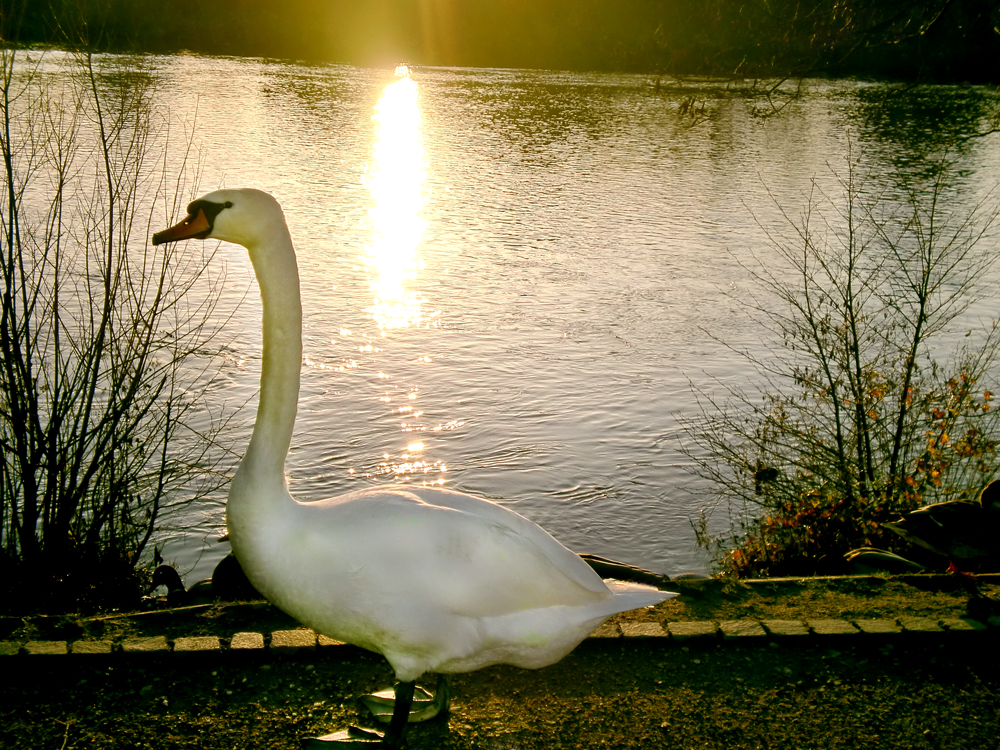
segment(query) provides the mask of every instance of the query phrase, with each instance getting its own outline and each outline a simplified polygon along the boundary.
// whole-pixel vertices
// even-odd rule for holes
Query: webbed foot
[[[439,675],[435,690],[433,694],[421,686],[416,686],[411,708],[409,714],[408,723],[419,723],[449,712],[452,687],[452,675]],[[370,695],[362,696],[359,700],[373,715],[376,720],[387,724],[392,718],[395,705],[394,691],[390,688]]]
[[[347,729],[335,733],[313,738],[305,738],[301,740],[302,750],[322,750],[331,746],[366,748],[373,748],[381,746],[383,738],[380,733],[352,726]]]
[[[304,750],[321,750],[331,745],[344,747],[367,748],[382,748],[386,750],[400,750],[404,744],[404,734],[410,714],[415,687],[414,681],[398,683],[395,688],[394,709],[391,714],[388,728],[384,735],[374,731],[351,727],[343,731],[314,738],[306,738],[300,741]]]

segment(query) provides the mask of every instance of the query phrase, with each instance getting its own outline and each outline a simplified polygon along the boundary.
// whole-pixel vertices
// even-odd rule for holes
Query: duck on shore
[[[167,605],[172,607],[211,603],[218,601],[244,601],[257,600],[263,598],[250,583],[234,555],[230,553],[219,562],[214,569],[211,578],[201,580],[186,588],[174,566],[159,564],[153,573],[151,590],[165,585],[168,591],[166,598]]]
[[[987,485],[974,500],[960,499],[924,506],[905,515],[898,521],[882,524],[908,541],[948,559],[950,571],[958,573],[968,572],[969,568],[991,567],[1000,561],[1000,479]]]

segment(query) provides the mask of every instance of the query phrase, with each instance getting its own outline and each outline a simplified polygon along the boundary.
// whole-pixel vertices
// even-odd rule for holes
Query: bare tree
[[[779,343],[774,350],[735,349],[758,371],[758,388],[725,387],[721,397],[696,389],[703,410],[687,424],[696,473],[710,481],[736,514],[733,534],[718,540],[724,567],[741,574],[797,574],[832,569],[849,548],[877,544],[895,546],[901,542],[880,524],[922,503],[973,495],[997,472],[1000,419],[991,402],[996,387],[1000,332],[993,320],[963,337],[954,325],[981,295],[980,282],[996,254],[982,242],[997,221],[996,193],[961,216],[944,207],[954,204],[953,171],[943,162],[921,190],[909,182],[895,195],[851,168],[836,195],[825,195],[817,186],[799,219],[783,213],[789,232],[783,235],[765,228],[779,262],[747,266],[750,294],[741,304]],[[938,340],[950,334],[952,343],[940,347]]]
[[[152,210],[178,185],[166,185],[153,137],[156,120],[150,104],[155,78],[140,57],[34,52],[0,49],[0,151],[3,157],[4,188],[0,262],[0,449],[0,546],[8,607],[123,606],[136,600],[140,578],[135,571],[167,499],[182,486],[189,498],[213,489],[214,436],[194,435],[184,428],[203,375],[193,354],[208,343],[206,324],[217,297],[203,272],[207,258],[151,250],[147,238]],[[184,294],[195,283],[205,286],[197,296]]]

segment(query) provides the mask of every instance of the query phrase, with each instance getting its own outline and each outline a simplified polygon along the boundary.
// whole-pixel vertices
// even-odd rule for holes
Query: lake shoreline
[[[669,637],[669,624],[699,622],[716,624],[711,637],[726,637],[718,623],[737,621],[896,620],[901,617],[940,621],[967,617],[969,597],[966,583],[949,574],[915,574],[911,575],[858,575],[749,579],[699,578],[664,582],[659,588],[678,592],[678,596],[654,607],[624,613],[609,620],[605,628],[618,628],[613,637],[625,636],[622,626],[656,623],[663,628],[662,637]],[[273,632],[298,628],[296,621],[264,600],[253,602],[225,602],[131,612],[116,612],[87,615],[72,614],[24,616],[10,615],[0,617],[0,642],[25,644],[29,641],[52,641],[56,642],[97,641],[109,643],[110,651],[120,651],[123,641],[159,637],[171,643],[177,638],[207,636],[221,638],[224,651],[234,633],[245,631]],[[1000,572],[975,577],[982,597],[1000,602]],[[610,637],[606,631],[598,637]]]

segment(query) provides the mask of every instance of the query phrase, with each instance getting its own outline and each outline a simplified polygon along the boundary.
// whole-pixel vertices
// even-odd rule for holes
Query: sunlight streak
[[[372,307],[367,309],[381,330],[404,327],[419,323],[423,315],[423,300],[418,292],[406,288],[422,267],[417,251],[425,226],[421,213],[423,202],[421,191],[425,175],[424,153],[420,135],[419,90],[406,66],[398,66],[395,73],[401,79],[386,87],[375,109],[376,135],[372,163],[363,181],[376,203],[369,212],[374,236],[365,257],[375,298]]]

